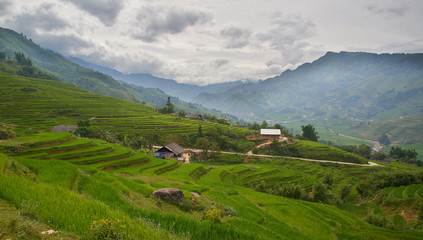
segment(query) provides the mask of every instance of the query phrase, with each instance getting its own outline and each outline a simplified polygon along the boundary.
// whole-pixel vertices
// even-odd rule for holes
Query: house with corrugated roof
[[[171,143],[163,147],[156,151],[156,157],[159,158],[167,159],[174,158],[181,158],[183,153],[184,153],[184,148],[175,143]]]
[[[260,129],[260,134],[262,137],[273,138],[277,138],[281,137],[281,130],[279,129]]]

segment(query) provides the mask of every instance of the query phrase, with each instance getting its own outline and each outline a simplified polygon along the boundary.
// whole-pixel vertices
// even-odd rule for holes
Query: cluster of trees
[[[398,159],[400,161],[409,162],[413,162],[417,161],[417,153],[415,149],[401,149],[401,147],[392,147],[389,153],[390,157]]]
[[[159,108],[158,111],[159,112],[164,114],[173,113],[174,113],[174,106],[171,102],[170,98],[169,96],[166,104],[163,108]]]
[[[401,162],[416,164],[420,166],[423,165],[422,161],[417,160],[417,153],[415,149],[403,149],[400,147],[392,147],[388,154],[381,150],[377,152],[372,152],[371,147],[364,144],[356,145],[337,145],[330,141],[324,141],[320,141],[320,142],[343,150],[363,157],[369,159],[379,160],[382,161],[388,158],[391,158]]]
[[[304,126],[304,125],[301,126],[302,132],[302,138],[304,138],[304,139],[317,142],[318,138],[319,138],[318,133],[317,131],[316,133],[314,126],[313,126],[310,124]]]
[[[339,198],[332,193],[332,187],[334,182],[332,174],[327,174],[322,177],[321,182],[316,182],[310,187],[306,188],[301,184],[294,183],[282,184],[278,183],[272,186],[268,185],[263,181],[255,186],[253,188],[257,191],[290,198],[297,199],[314,202],[318,202],[328,204],[336,204],[341,200],[345,199],[350,193],[351,189],[351,185],[345,185],[341,190],[341,197]]]
[[[14,52],[16,63],[14,64],[18,65],[18,70],[16,70],[15,74],[22,76],[35,78],[46,79],[54,80],[58,80],[58,79],[55,75],[44,72],[40,70],[33,66],[31,59],[25,56],[24,53],[18,52]],[[6,58],[6,53],[4,52],[0,52],[0,60],[5,60]],[[9,59],[10,64],[14,62]]]

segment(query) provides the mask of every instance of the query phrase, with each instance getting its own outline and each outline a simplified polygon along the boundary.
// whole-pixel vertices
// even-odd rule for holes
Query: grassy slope
[[[31,132],[50,129],[55,125],[74,125],[79,120],[85,120],[95,117],[92,122],[93,126],[102,128],[121,133],[159,133],[161,138],[167,135],[190,134],[197,133],[200,123],[203,130],[219,125],[225,128],[231,128],[234,132],[242,135],[248,133],[248,130],[218,124],[186,119],[178,119],[172,116],[156,113],[153,108],[136,103],[103,96],[83,90],[73,85],[56,81],[28,78],[0,72],[0,112],[1,110],[0,122],[16,125],[18,133]],[[29,93],[26,89],[33,89]]]
[[[334,174],[335,185],[333,192],[337,193],[344,184],[355,184],[361,177],[382,168],[365,168],[307,163],[290,160],[265,161],[261,163],[217,166],[194,179],[189,176],[199,168],[210,168],[208,164],[180,164],[175,161],[165,161],[153,158],[147,163],[134,166],[118,166],[125,158],[108,162],[119,167],[110,172],[96,170],[97,165],[74,165],[68,160],[38,160],[39,152],[49,152],[49,157],[53,158],[67,152],[77,155],[87,149],[79,149],[79,139],[73,140],[64,134],[48,133],[31,137],[33,138],[44,137],[41,143],[27,142],[31,138],[2,141],[0,145],[11,146],[20,144],[28,149],[14,158],[26,167],[10,167],[10,161],[2,154],[0,166],[9,166],[1,171],[7,175],[2,176],[0,195],[17,206],[25,199],[31,202],[37,202],[38,206],[32,213],[43,222],[49,221],[56,227],[80,234],[85,230],[90,221],[101,218],[123,219],[126,226],[132,226],[137,220],[134,216],[140,216],[161,225],[164,229],[173,229],[180,237],[189,232],[193,239],[245,239],[250,237],[264,239],[396,239],[418,239],[422,237],[420,232],[404,232],[377,228],[367,224],[354,215],[331,206],[284,198],[254,191],[245,187],[263,180],[270,181],[304,182],[309,185],[316,181],[320,181],[323,175],[330,173]],[[185,213],[171,205],[163,203],[158,204],[148,197],[152,191],[164,187],[176,187],[182,189],[188,198],[194,190],[210,201],[232,208],[237,212],[236,216],[224,216],[222,225],[213,225],[206,221],[201,221],[201,214],[197,211]],[[139,234],[150,234],[148,225],[143,225],[145,229],[141,232],[135,228],[129,231]],[[57,143],[64,139],[70,139],[60,145],[47,146],[45,142]],[[76,214],[63,214],[63,209],[68,209]],[[36,179],[34,183],[29,184],[28,178]],[[77,191],[83,195],[75,195],[72,190]],[[58,200],[56,193],[60,193],[62,198]],[[52,204],[58,207],[52,209],[48,204]],[[78,162],[78,157],[70,161]],[[74,142],[75,149],[70,148]],[[100,201],[92,202],[91,198]],[[31,174],[34,170],[38,175]],[[351,198],[358,194],[352,193]],[[26,171],[12,169],[27,169]],[[82,212],[80,206],[85,206]],[[368,210],[361,208],[364,213]],[[84,196],[91,196],[85,200]]]

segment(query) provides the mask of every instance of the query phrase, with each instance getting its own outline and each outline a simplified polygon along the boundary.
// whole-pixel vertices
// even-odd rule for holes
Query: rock
[[[52,235],[58,233],[58,231],[50,230],[46,231],[41,232],[42,235]]]
[[[192,196],[196,198],[200,198],[201,197],[200,194],[199,194],[196,192],[191,192]]]
[[[153,195],[161,199],[166,200],[178,201],[186,197],[184,196],[183,192],[179,189],[175,188],[162,188],[164,189],[160,189],[153,192],[152,195]]]

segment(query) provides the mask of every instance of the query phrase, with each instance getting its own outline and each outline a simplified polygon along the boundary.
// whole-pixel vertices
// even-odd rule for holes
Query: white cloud
[[[130,0],[47,0],[39,1],[11,0],[0,0],[0,25],[24,34],[43,47],[55,50],[65,55],[73,55],[89,61],[125,72],[140,72],[151,73],[160,77],[171,78],[181,82],[206,83],[252,79],[263,79],[277,75],[289,68],[293,68],[307,61],[313,61],[327,51],[338,51],[411,52],[423,52],[423,33],[420,29],[423,21],[423,0],[407,0],[403,1],[389,0],[380,1],[370,0],[345,1],[325,0],[320,1],[256,0],[230,1],[224,0],[181,0],[177,1],[163,0],[146,0],[142,1]]]

